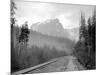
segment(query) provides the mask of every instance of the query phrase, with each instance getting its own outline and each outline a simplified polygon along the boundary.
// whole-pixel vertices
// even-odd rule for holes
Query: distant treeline
[[[79,41],[76,43],[75,48],[74,55],[75,53],[75,55],[78,59],[82,65],[88,69],[95,69],[96,67],[96,11],[95,9],[92,16],[88,18],[87,23],[85,17],[83,14],[84,13],[81,13],[80,28],[80,33],[79,36],[80,34]]]

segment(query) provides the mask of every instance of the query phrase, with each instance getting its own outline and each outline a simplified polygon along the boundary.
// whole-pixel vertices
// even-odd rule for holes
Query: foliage
[[[23,24],[21,28],[21,32],[18,39],[19,43],[21,42],[25,43],[28,42],[28,39],[30,31],[28,28],[28,25],[26,21],[25,24]]]
[[[27,45],[29,32],[28,25],[26,21],[25,24],[21,25],[23,26],[21,27],[16,26],[16,19],[14,15],[15,15],[15,10],[17,9],[16,5],[14,1],[11,1],[11,71],[21,69],[19,68],[24,68],[26,66],[25,64],[27,63],[25,62],[22,63],[24,64],[20,64],[23,62],[19,62],[22,60],[24,61],[24,59],[18,59],[21,57],[25,56],[25,55],[27,52],[26,48],[27,50]],[[19,65],[25,65],[25,66],[21,66]]]
[[[10,17],[11,23],[11,57],[14,57],[12,58],[11,59],[11,69],[14,68],[18,69],[17,68],[17,66],[18,66],[16,62],[16,58],[14,48],[14,36],[13,38],[14,31],[14,27],[16,20],[14,16],[15,14],[15,9],[17,9],[15,4],[12,0],[11,2],[11,19]]]
[[[86,25],[85,17],[85,15],[84,17],[81,13],[81,17],[80,32],[80,38],[76,45],[75,44],[75,49],[74,53],[79,60],[83,65],[84,66],[88,69],[95,69],[96,67],[96,58],[95,60],[96,54],[95,55],[96,51],[95,46],[95,41],[96,37],[95,39],[96,33],[95,34],[96,22],[96,15],[95,10],[93,16],[88,18],[87,23]]]
[[[19,48],[17,47],[14,49],[16,58],[16,60],[14,64],[15,68],[16,66],[15,64],[17,63],[18,65],[17,66],[17,70],[16,68],[11,71],[13,72],[27,68],[32,67],[39,64],[43,63],[52,59],[55,58],[63,56],[67,56],[67,53],[64,51],[60,51],[55,48],[49,48],[48,46],[42,47],[40,48],[36,46],[32,46],[31,48],[27,48],[29,47],[25,48],[23,46],[24,50],[21,50],[20,55],[20,56],[17,55]]]

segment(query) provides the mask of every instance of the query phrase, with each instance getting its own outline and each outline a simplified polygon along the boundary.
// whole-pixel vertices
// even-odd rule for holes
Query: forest
[[[94,14],[90,17],[89,17],[87,21],[86,21],[85,17],[83,13],[81,13],[80,25],[79,36],[80,34],[79,39],[79,40],[76,44],[74,48],[75,49],[73,53],[78,59],[82,65],[88,69],[95,69],[96,67],[96,10],[94,10],[93,13]]]
[[[13,1],[12,3],[11,1],[11,72],[19,71],[20,70],[34,66],[42,63],[54,58],[65,56],[66,56],[69,54],[64,51],[59,51],[54,47],[55,48],[50,48],[47,46],[46,46],[42,48],[36,46],[32,46],[31,48],[28,47],[29,35],[31,30],[28,28],[28,24],[27,20],[20,28],[17,24],[16,26],[16,21],[17,21],[14,15],[15,15],[15,11],[18,9]],[[77,57],[78,61],[87,69],[95,69],[96,67],[96,11],[94,8],[93,15],[89,17],[87,21],[86,20],[84,12],[81,12],[80,19],[80,24],[79,35],[79,39],[74,46],[74,50],[72,54],[73,55],[76,57]]]
[[[35,46],[29,47],[28,48],[29,35],[31,31],[28,27],[28,23],[26,21],[20,28],[17,24],[16,26],[16,21],[17,21],[15,17],[14,18],[15,13],[15,9],[16,11],[17,9],[14,2],[12,2],[11,5],[11,72],[14,72],[24,69],[35,66],[36,65],[37,65],[52,59],[55,58],[63,56],[65,56],[68,54],[64,51],[58,51],[55,47],[51,48],[50,48],[47,46],[41,47],[43,48]]]

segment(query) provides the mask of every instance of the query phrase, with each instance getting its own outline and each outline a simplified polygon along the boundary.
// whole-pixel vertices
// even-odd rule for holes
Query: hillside
[[[29,47],[33,46],[34,44],[34,46],[43,47],[48,46],[49,48],[53,48],[54,47],[58,49],[59,50],[66,50],[67,52],[67,49],[69,53],[70,51],[74,45],[74,44],[70,39],[66,38],[61,38],[47,35],[45,35],[35,31],[31,31],[30,33],[29,42]]]
[[[56,18],[57,19],[49,19],[43,22],[38,22],[34,24],[32,24],[31,29],[39,32],[43,34],[46,34],[52,36],[60,37],[65,38],[69,38],[71,40],[78,40],[78,28],[66,29],[64,29],[62,23],[60,23],[60,20]],[[73,37],[74,37],[74,38],[73,39]]]

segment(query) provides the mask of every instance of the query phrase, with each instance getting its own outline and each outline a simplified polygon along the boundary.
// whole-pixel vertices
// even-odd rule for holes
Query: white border
[[[10,69],[10,20],[9,22],[10,14],[10,5],[9,7],[10,3],[10,0],[0,0],[0,75],[8,75],[10,70],[9,67]],[[89,70],[91,71],[79,71],[81,72],[77,71],[64,72],[50,73],[46,73],[36,74],[39,75],[67,75],[65,74],[70,75],[68,74],[72,75],[76,75],[74,74],[79,75],[99,75],[100,73],[99,74],[100,61],[100,57],[99,59],[100,55],[99,43],[100,35],[99,37],[100,33],[99,34],[100,26],[100,20],[99,22],[100,14],[100,9],[99,11],[100,7],[100,3],[99,0],[98,1],[96,0],[33,0],[34,1],[51,2],[64,3],[79,4],[87,4],[92,5],[90,4],[95,5],[96,5],[97,15],[97,23],[96,25],[97,31],[96,35],[97,34],[96,38],[97,36],[97,44],[96,42],[97,49],[96,47],[97,53],[97,67],[96,65],[97,69],[94,71]],[[33,1],[31,0],[29,0],[31,1]]]

